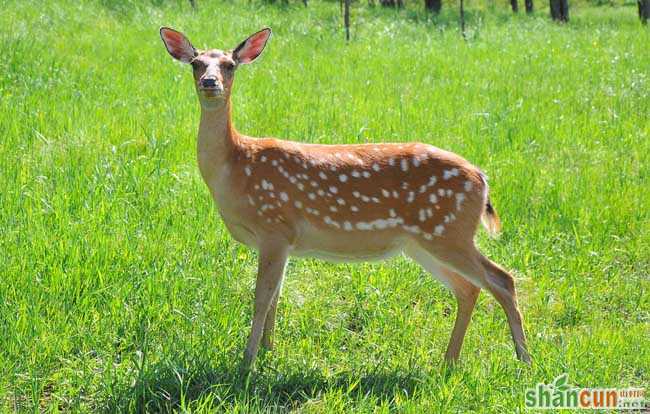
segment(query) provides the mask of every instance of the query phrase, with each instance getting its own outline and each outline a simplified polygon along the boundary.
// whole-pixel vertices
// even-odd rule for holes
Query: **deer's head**
[[[221,102],[225,102],[230,95],[235,72],[239,65],[253,62],[262,52],[271,34],[271,29],[266,28],[259,31],[249,37],[232,50],[226,51],[217,49],[199,50],[193,47],[191,43],[185,35],[171,28],[162,27],[159,32],[169,54],[176,59],[192,66],[196,89],[202,106],[213,106]]]

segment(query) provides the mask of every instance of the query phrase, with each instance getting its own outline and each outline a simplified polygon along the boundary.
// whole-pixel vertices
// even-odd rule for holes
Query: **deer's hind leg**
[[[518,359],[529,364],[531,361],[527,348],[522,316],[518,308],[517,295],[515,288],[514,278],[507,272],[495,263],[483,256],[479,254],[479,259],[486,272],[487,288],[502,306],[507,316]]]
[[[419,247],[412,247],[406,251],[406,254],[418,263],[435,278],[439,280],[448,288],[452,291],[456,298],[457,302],[457,315],[447,348],[445,355],[445,360],[449,363],[454,363],[458,360],[464,339],[480,290],[480,289],[468,281],[459,274],[441,263],[425,250]]]
[[[518,308],[514,279],[510,274],[484,256],[477,250],[472,241],[464,243],[451,244],[443,242],[421,246],[446,267],[452,269],[476,287],[484,288],[492,294],[502,307],[507,317],[518,359],[526,363],[530,363],[530,357],[528,353],[521,314]]]

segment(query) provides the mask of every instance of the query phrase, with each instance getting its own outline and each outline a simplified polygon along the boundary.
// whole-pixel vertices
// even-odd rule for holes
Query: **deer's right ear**
[[[160,35],[170,55],[176,59],[189,64],[197,55],[196,49],[192,45],[185,35],[173,29],[165,27],[160,27]]]

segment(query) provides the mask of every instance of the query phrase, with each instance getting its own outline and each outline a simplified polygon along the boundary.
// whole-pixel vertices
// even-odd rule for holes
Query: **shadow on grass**
[[[234,406],[284,411],[298,408],[308,401],[330,391],[337,391],[353,399],[360,398],[392,403],[397,395],[413,395],[427,376],[420,370],[409,371],[377,369],[371,372],[344,372],[326,377],[322,372],[314,370],[284,373],[262,366],[245,382],[241,380],[237,363],[212,366],[198,364],[184,368],[167,363],[163,365],[155,367],[133,386],[116,391],[102,407],[107,412],[168,412],[197,405],[213,410],[225,409]]]

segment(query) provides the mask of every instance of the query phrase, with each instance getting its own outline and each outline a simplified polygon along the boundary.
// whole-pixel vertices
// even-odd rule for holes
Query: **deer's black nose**
[[[216,80],[213,78],[205,78],[201,80],[201,83],[202,87],[209,88],[214,88],[218,85],[216,85]]]

